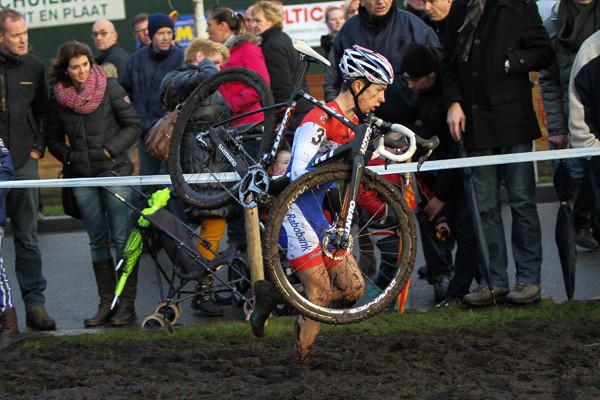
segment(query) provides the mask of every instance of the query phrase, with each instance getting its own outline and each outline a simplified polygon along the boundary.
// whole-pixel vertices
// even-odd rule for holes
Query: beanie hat
[[[174,24],[171,18],[165,14],[160,13],[156,13],[149,16],[148,23],[148,36],[152,39],[155,33],[162,28],[170,28],[174,31]]]
[[[436,70],[437,64],[436,57],[432,49],[424,45],[417,43],[410,43],[403,57],[400,68],[400,73],[406,78],[420,78]]]

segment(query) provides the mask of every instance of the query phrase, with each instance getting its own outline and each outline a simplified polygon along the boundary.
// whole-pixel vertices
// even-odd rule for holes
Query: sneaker
[[[439,276],[433,284],[434,294],[434,299],[436,302],[440,302],[446,298],[446,293],[448,288],[449,282],[449,278],[446,276]]]
[[[31,328],[37,331],[43,331],[56,330],[56,324],[54,319],[47,314],[46,310],[42,307],[40,307],[27,311],[26,316],[26,325]]]
[[[438,304],[433,308],[438,309],[453,308],[458,309],[462,307],[462,302],[460,299],[456,298],[446,298],[440,303]]]
[[[417,273],[420,278],[424,278],[426,277],[428,273],[428,269],[427,265],[423,265],[417,269]]]
[[[594,239],[593,234],[593,229],[576,229],[576,244],[581,247],[587,249],[592,250],[596,250],[600,248],[600,244]]]
[[[529,304],[535,301],[540,300],[541,296],[541,289],[540,285],[521,282],[516,282],[516,283],[508,295],[507,294],[506,300],[512,303],[523,304]]]
[[[487,284],[483,283],[478,286],[474,291],[464,296],[463,303],[470,305],[477,306],[487,306],[493,304],[495,300],[495,302],[502,302],[506,300],[506,296],[510,291],[506,288],[500,288],[496,287],[492,288],[493,292],[493,296]]]

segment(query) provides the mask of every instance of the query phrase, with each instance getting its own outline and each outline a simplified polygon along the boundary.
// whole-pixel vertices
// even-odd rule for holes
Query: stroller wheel
[[[156,313],[154,314],[148,315],[143,321],[141,325],[143,329],[144,328],[162,328],[167,326],[168,324],[166,320],[162,317],[162,314],[158,314]]]
[[[164,320],[169,321],[173,324],[178,323],[181,319],[183,310],[182,309],[181,303],[170,303],[167,307],[164,302],[161,302],[156,309],[154,313],[161,316]]]

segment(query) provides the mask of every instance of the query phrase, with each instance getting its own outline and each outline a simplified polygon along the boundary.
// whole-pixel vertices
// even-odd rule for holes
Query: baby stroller
[[[148,208],[141,210],[108,189],[107,190],[134,211],[131,231],[121,258],[117,264],[117,270],[123,269],[116,288],[112,308],[116,306],[120,295],[131,272],[137,267],[142,250],[145,246],[154,262],[160,294],[159,306],[143,320],[142,327],[166,327],[171,331],[173,326],[182,319],[182,302],[204,292],[227,295],[238,305],[243,305],[245,310],[252,310],[251,298],[245,294],[250,293],[251,285],[249,268],[242,258],[236,256],[237,248],[230,247],[222,253],[217,255],[209,248],[212,244],[164,208],[170,197],[170,190],[166,188],[157,191],[149,198],[137,188],[132,188],[143,198],[148,199]],[[207,274],[213,274],[214,282],[211,288],[199,288],[193,284]],[[163,247],[173,265],[169,272],[159,261],[157,251]],[[197,240],[217,257],[209,261],[198,252],[196,245]],[[163,281],[168,285],[164,291]],[[186,289],[190,283],[193,288]]]

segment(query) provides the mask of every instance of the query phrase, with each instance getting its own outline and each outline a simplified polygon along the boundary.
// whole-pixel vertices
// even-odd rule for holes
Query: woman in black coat
[[[114,171],[121,175],[132,175],[133,168],[128,151],[137,141],[141,133],[141,122],[127,95],[116,79],[116,68],[109,64],[109,74],[96,65],[90,49],[87,45],[76,41],[68,41],[60,47],[51,67],[50,78],[52,86],[48,113],[47,144],[50,152],[68,168],[71,177],[96,177],[108,171]],[[115,289],[116,278],[112,254],[108,243],[110,237],[115,242],[117,257],[121,256],[127,239],[131,215],[129,208],[102,187],[74,187],[73,192],[90,240],[91,255],[100,298],[98,312],[92,317],[84,320],[84,325],[89,327],[103,324],[110,320],[113,326],[125,325],[136,318],[134,305],[137,282],[137,267],[129,277],[115,312],[110,309]],[[108,188],[131,203],[132,189],[122,185]]]

